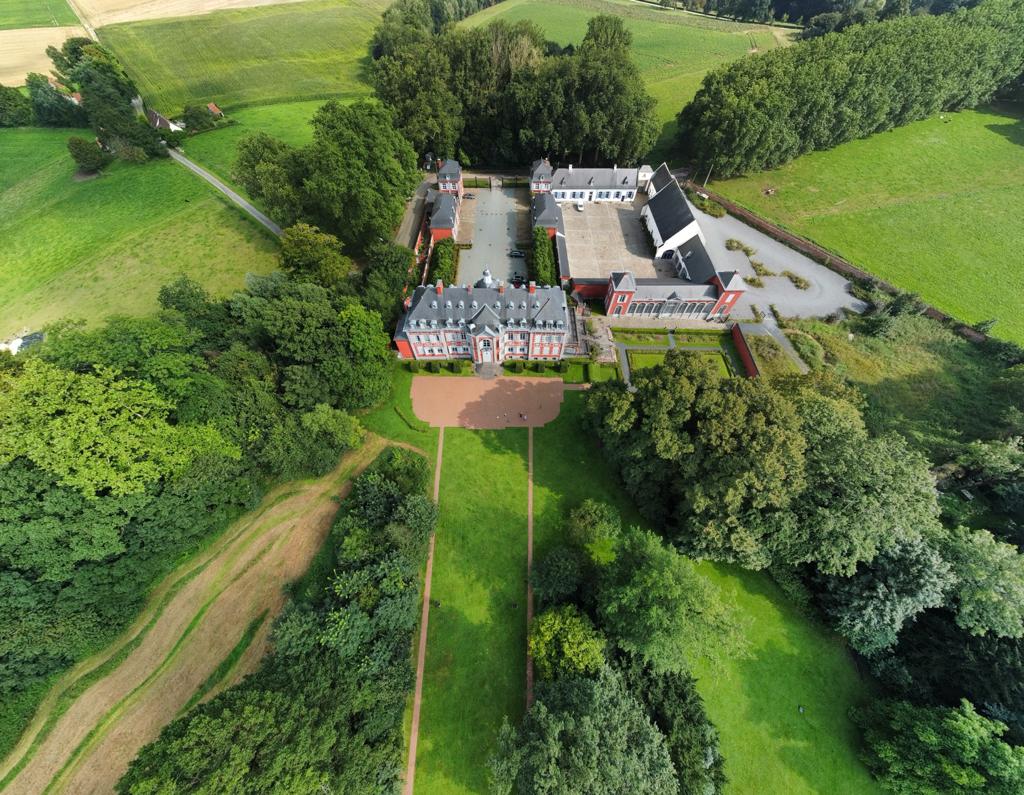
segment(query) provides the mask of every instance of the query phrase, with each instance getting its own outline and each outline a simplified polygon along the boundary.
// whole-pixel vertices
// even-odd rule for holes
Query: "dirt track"
[[[232,650],[252,620],[267,610],[271,619],[284,605],[283,585],[303,574],[322,542],[339,505],[333,498],[347,493],[350,478],[366,467],[386,444],[381,438],[370,435],[365,446],[346,457],[332,473],[315,481],[285,484],[268,495],[257,510],[237,521],[211,548],[170,575],[156,590],[142,617],[106,651],[78,666],[61,679],[13,753],[0,766],[2,776],[29,750],[30,759],[4,793],[34,795],[47,791],[79,794],[110,793],[140,747],[153,739]],[[142,632],[141,642],[115,669],[86,689],[60,718],[32,754],[30,747],[58,694]],[[256,667],[266,643],[268,619],[228,678],[233,682]],[[173,584],[185,582],[175,593]],[[144,626],[157,616],[148,631]]]
[[[79,11],[94,28],[116,23],[174,17],[183,17],[210,13],[214,11],[299,2],[303,0],[77,0],[76,4]]]
[[[46,47],[51,45],[60,47],[67,38],[88,35],[82,27],[42,27],[24,29],[0,30],[0,84],[11,86],[23,86],[28,73],[33,72],[49,75],[52,63],[45,53]]]

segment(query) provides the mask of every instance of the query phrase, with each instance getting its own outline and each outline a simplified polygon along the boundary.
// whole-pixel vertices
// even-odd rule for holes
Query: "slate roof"
[[[647,205],[663,241],[667,241],[674,235],[694,221],[694,217],[681,189],[676,183],[675,186],[670,185],[661,190],[651,197]]]
[[[552,173],[552,169],[549,161],[545,158],[534,161],[531,165],[531,181],[546,180],[550,180]]]
[[[666,163],[663,162],[653,174],[651,178],[651,182],[654,193],[658,193],[664,188],[676,182],[675,178],[671,174]]]
[[[691,282],[702,284],[709,283],[717,272],[699,236],[695,235],[676,249],[682,259],[685,270],[685,274]]]
[[[571,278],[566,238],[563,230],[556,232],[555,241],[560,279],[564,281]]]
[[[680,280],[646,279],[636,279],[636,292],[633,300],[637,301],[648,300],[680,300],[684,301],[699,300],[717,300],[719,293],[718,286],[711,284],[697,284]]]
[[[724,290],[737,291],[745,291],[746,287],[742,278],[736,271],[728,271],[726,272],[720,272],[718,275]]]
[[[437,172],[439,180],[448,181],[458,181],[461,177],[462,172],[460,163],[453,159],[447,159],[442,163]]]
[[[638,169],[584,168],[559,168],[554,172],[551,183],[552,189],[582,189],[605,190],[612,189],[627,190],[636,189],[638,181]]]
[[[527,287],[508,287],[501,291],[497,287],[487,288],[460,286],[443,287],[439,296],[435,286],[418,286],[413,293],[408,311],[404,314],[396,332],[396,337],[409,331],[464,327],[472,334],[481,333],[485,327],[497,332],[502,327],[530,329],[542,328],[554,331],[567,330],[569,320],[565,294],[560,287],[537,287],[535,293],[530,294]]]
[[[454,229],[456,220],[456,199],[454,195],[449,193],[437,193],[434,200],[430,223],[430,229]]]
[[[635,291],[637,284],[636,280],[632,273],[628,271],[611,272],[610,277],[612,281],[613,289],[618,290]]]
[[[541,226],[545,228],[558,228],[562,221],[562,212],[558,204],[550,193],[536,193],[531,202],[531,209],[534,227]]]

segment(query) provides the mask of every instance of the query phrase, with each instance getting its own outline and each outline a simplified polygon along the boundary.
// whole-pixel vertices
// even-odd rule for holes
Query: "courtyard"
[[[582,212],[572,203],[561,204],[565,228],[566,244],[571,273],[574,278],[606,278],[612,270],[629,270],[638,278],[675,278],[671,262],[653,259],[648,236],[641,224],[640,212],[646,203],[646,196],[642,195],[632,202],[598,202],[584,203]]]
[[[473,284],[482,277],[484,270],[489,270],[495,280],[507,282],[526,277],[527,267],[526,258],[510,258],[509,251],[513,249],[525,250],[530,240],[529,209],[529,195],[527,190],[520,188],[485,188],[466,192],[475,198],[462,200],[460,228],[457,238],[459,243],[471,243],[473,247],[460,251],[457,281],[461,284]]]

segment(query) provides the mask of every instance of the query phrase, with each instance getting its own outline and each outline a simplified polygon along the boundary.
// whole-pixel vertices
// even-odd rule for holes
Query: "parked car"
[[[476,198],[474,193],[465,193],[463,196],[464,199],[471,200]]]
[[[575,209],[579,212],[583,212],[584,210],[584,203],[582,202],[576,202],[575,205]]]
[[[522,251],[517,249],[512,249],[508,253],[511,258],[525,258],[526,254]]]

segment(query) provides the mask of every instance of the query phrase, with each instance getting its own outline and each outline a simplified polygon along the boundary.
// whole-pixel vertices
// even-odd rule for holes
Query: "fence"
[[[758,230],[845,277],[870,285],[891,295],[902,292],[898,288],[882,279],[861,269],[834,253],[804,238],[797,235],[712,191],[687,180],[686,187],[704,194],[721,205],[732,215]],[[925,314],[929,317],[952,327],[955,332],[973,342],[984,342],[988,336],[953,317],[927,304]]]
[[[754,379],[760,375],[759,370],[755,362],[747,340],[739,324],[733,324],[731,331],[733,341],[738,354],[746,371],[747,376]]]

